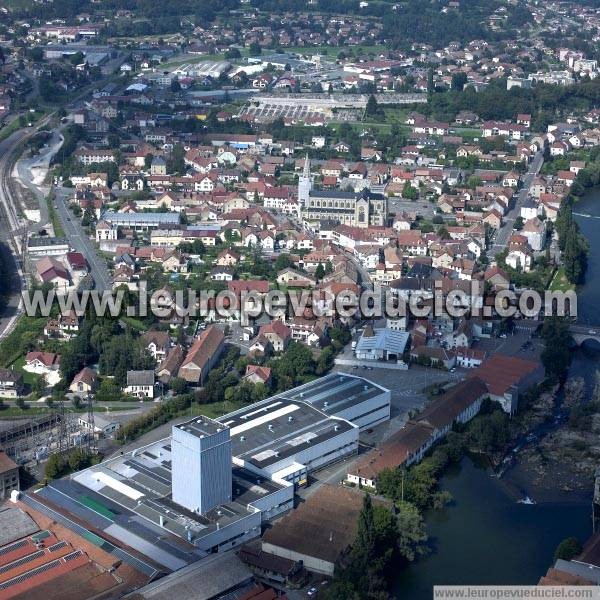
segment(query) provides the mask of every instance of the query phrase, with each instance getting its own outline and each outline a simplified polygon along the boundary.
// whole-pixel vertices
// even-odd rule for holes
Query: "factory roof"
[[[291,400],[301,400],[310,404],[319,410],[331,416],[336,416],[352,406],[359,404],[386,392],[390,391],[366,379],[348,374],[338,373],[332,373],[281,394],[281,397]]]
[[[233,455],[251,463],[260,468],[264,468],[295,455],[306,448],[337,436],[356,427],[349,422],[342,419],[334,419],[304,401],[291,401],[283,397],[274,397],[252,405],[220,418],[219,421],[230,428]]]
[[[136,223],[134,222],[164,223],[179,224],[180,220],[180,215],[177,213],[129,213],[105,211],[102,216],[102,219],[108,222],[112,222],[114,221]]]
[[[39,531],[39,527],[32,518],[19,508],[8,507],[0,509],[0,547],[19,539]]]
[[[188,432],[199,437],[214,435],[214,434],[219,432],[224,428],[223,424],[207,417],[201,415],[174,427]]]
[[[233,500],[201,515],[196,514],[173,502],[171,498],[171,437],[154,443],[108,460],[75,474],[69,483],[67,496],[88,506],[90,497],[103,519],[108,533],[114,525],[121,527],[121,536],[125,529],[155,545],[157,525],[179,538],[177,542],[170,541],[168,545],[158,544],[159,550],[147,548],[144,553],[158,562],[173,569],[178,561],[187,561],[186,556],[192,548],[185,540],[196,540],[256,512],[251,503],[279,490],[283,486],[269,480],[258,483],[255,475],[240,467],[233,468]],[[207,427],[215,426],[213,420],[207,419]],[[123,518],[123,508],[131,514],[127,518]],[[132,540],[131,547],[138,547]],[[175,558],[167,557],[170,552]]]

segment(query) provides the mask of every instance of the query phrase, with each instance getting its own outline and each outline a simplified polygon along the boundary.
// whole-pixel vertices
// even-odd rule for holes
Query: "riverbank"
[[[452,503],[443,509],[426,511],[425,518],[430,540],[431,554],[399,571],[393,590],[396,597],[414,600],[431,600],[434,585],[534,585],[547,570],[557,545],[565,538],[573,535],[584,541],[591,533],[591,491],[586,495],[574,495],[567,499],[553,499],[533,505],[517,503],[512,472],[506,479],[496,479],[484,462],[467,454],[459,464],[451,465],[440,482],[441,489],[449,491],[453,497]]]

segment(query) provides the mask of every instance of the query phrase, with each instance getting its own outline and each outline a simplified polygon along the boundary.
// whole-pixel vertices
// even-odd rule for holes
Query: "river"
[[[591,490],[587,493],[559,493],[533,505],[516,503],[514,482],[510,482],[510,473],[503,479],[493,478],[488,469],[466,456],[461,464],[451,467],[441,482],[441,488],[450,491],[455,499],[446,509],[428,512],[425,517],[432,548],[431,554],[399,572],[393,590],[397,598],[411,600],[431,600],[433,585],[479,584],[484,585],[535,584],[551,565],[554,551],[560,540],[573,535],[584,541],[591,535]],[[578,291],[578,322],[600,325],[600,218],[600,189],[593,189],[577,204],[575,212],[588,215],[575,217],[590,246],[586,282]],[[589,386],[593,385],[593,373],[600,368],[600,353],[587,347],[575,351],[570,373],[575,376],[584,376]]]

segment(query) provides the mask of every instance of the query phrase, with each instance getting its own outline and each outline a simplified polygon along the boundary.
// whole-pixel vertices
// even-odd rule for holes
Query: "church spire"
[[[303,170],[303,177],[308,178],[310,178],[310,161],[308,155],[309,154],[306,154],[305,159]]]

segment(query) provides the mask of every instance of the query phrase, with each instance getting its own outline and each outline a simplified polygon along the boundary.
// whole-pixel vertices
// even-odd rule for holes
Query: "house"
[[[419,462],[433,445],[450,431],[454,424],[466,423],[478,413],[488,392],[484,383],[476,377],[458,384],[436,400],[401,429],[390,437],[376,449],[365,455],[354,464],[347,475],[347,480],[352,483],[372,488],[376,488],[378,475],[384,470],[407,466]]]
[[[273,349],[271,342],[263,335],[257,335],[251,342],[249,349],[249,353],[252,355],[257,355],[261,356],[266,354],[267,352],[271,352]]]
[[[490,267],[485,271],[484,276],[484,281],[495,289],[507,289],[510,285],[510,279],[506,273],[501,269],[495,265]]]
[[[178,376],[186,381],[195,385],[202,385],[210,371],[218,361],[225,347],[225,337],[221,329],[215,326],[209,326],[196,340],[189,350],[179,370]]]
[[[82,430],[87,431],[94,436],[108,436],[116,432],[121,427],[120,423],[104,416],[100,414],[95,414],[93,423],[89,421],[87,415],[83,415],[79,417],[78,422],[79,426]]]
[[[159,363],[165,359],[171,346],[171,340],[168,332],[164,331],[147,331],[142,336],[142,340],[148,351],[150,353],[157,363]]]
[[[456,329],[443,338],[447,348],[469,348],[472,344],[474,335],[473,334],[472,326],[469,319],[462,319]]]
[[[489,225],[492,229],[500,229],[502,222],[502,215],[495,207],[493,209],[486,213],[482,220],[485,224]]]
[[[534,251],[541,251],[545,244],[546,234],[546,227],[544,222],[537,217],[533,218],[525,223],[521,231],[521,234],[526,237],[530,247]]]
[[[167,356],[156,369],[156,374],[161,383],[168,384],[176,376],[185,357],[185,350],[181,345],[177,345],[171,349]]]
[[[491,400],[499,402],[505,412],[512,414],[517,410],[520,395],[544,379],[544,370],[541,363],[506,355],[494,354],[485,360],[481,365],[470,373],[468,377],[476,377],[480,379],[486,384]]]
[[[211,280],[216,281],[225,281],[229,282],[233,281],[235,271],[232,267],[226,266],[216,266],[210,271],[210,276]]]
[[[443,348],[421,345],[412,349],[410,355],[412,360],[418,363],[423,363],[438,367],[442,367],[449,370],[455,366],[456,362],[455,354],[450,352]]]
[[[372,325],[367,325],[364,330],[362,335],[358,341],[355,350],[355,355],[358,360],[392,360],[401,362],[408,343],[409,334],[405,332],[392,329],[373,329]]]
[[[487,351],[473,348],[460,347],[456,349],[456,364],[461,367],[468,368],[475,368],[480,366],[487,356]]]
[[[218,266],[222,266],[231,267],[237,265],[241,259],[241,255],[236,251],[231,249],[227,249],[222,251],[218,254],[214,264]]]
[[[256,365],[249,364],[247,365],[245,374],[243,378],[246,381],[248,381],[254,384],[261,383],[266,384],[269,382],[271,375],[271,369],[268,367]]]
[[[74,310],[72,310],[67,313],[62,313],[59,318],[58,324],[60,336],[65,339],[70,339],[74,337],[78,334],[80,327],[80,322],[79,318]]]
[[[139,371],[127,371],[127,383],[124,389],[124,393],[141,398],[154,398],[154,394],[155,374],[153,370],[143,370]]]
[[[67,291],[71,284],[71,278],[67,269],[55,258],[51,256],[47,256],[36,262],[36,270],[38,277],[43,284],[50,284],[58,291]]]
[[[117,228],[103,220],[100,220],[96,226],[96,242],[99,243],[103,241],[107,241],[116,240],[118,235]]]
[[[20,374],[11,369],[0,368],[0,399],[7,398],[15,399],[20,396],[23,389],[23,382]]]
[[[19,466],[2,450],[0,450],[0,500],[2,500],[10,497],[12,492],[20,490],[19,471]]]
[[[87,367],[85,367],[75,376],[69,388],[70,391],[81,396],[85,397],[95,392],[98,382],[98,377],[95,371]]]
[[[529,245],[527,239],[524,235],[512,235],[509,241],[507,254],[505,261],[507,265],[514,269],[520,269],[526,272],[530,272],[533,262],[533,256]]]
[[[277,277],[277,283],[289,286],[300,287],[314,287],[316,284],[316,279],[307,273],[301,272],[291,268],[285,268],[278,272]]]
[[[279,352],[284,351],[292,338],[290,328],[285,325],[282,320],[276,319],[270,323],[262,326],[259,331],[259,337],[262,336],[272,345],[274,351]]]
[[[299,316],[295,316],[289,324],[293,340],[300,341],[311,347],[320,347],[326,336],[328,328],[328,324],[326,320],[322,318],[317,319],[313,318],[306,318]]]
[[[54,372],[57,372],[60,366],[60,356],[54,353],[37,351],[31,351],[26,356],[24,370],[33,373],[44,375]]]

